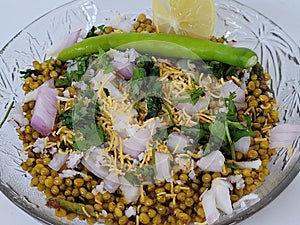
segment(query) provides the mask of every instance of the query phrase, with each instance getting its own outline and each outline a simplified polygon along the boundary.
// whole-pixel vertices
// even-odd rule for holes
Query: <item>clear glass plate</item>
[[[86,31],[92,26],[102,24],[116,11],[123,13],[135,13],[146,12],[151,15],[150,1],[127,0],[126,4],[120,4],[118,0],[76,0],[52,11],[41,17],[19,32],[0,52],[0,113],[3,117],[11,101],[21,102],[24,95],[22,89],[22,80],[18,72],[31,66],[32,60],[43,61],[46,57],[45,52],[47,47],[67,33],[81,28]],[[272,76],[272,87],[277,101],[281,103],[279,108],[281,123],[295,123],[300,124],[300,71],[299,63],[300,59],[299,50],[294,41],[279,27],[267,18],[253,9],[231,0],[224,1],[220,0],[215,0],[217,13],[215,36],[224,36],[229,39],[238,41],[236,45],[251,48],[257,53],[263,66]],[[22,145],[13,127],[6,123],[0,130],[1,141],[0,146],[0,190],[16,205],[45,224],[86,224],[76,219],[72,222],[56,218],[52,209],[45,206],[45,197],[35,189],[30,187],[30,175],[23,171],[20,167],[22,159],[20,152]],[[298,173],[300,168],[299,151],[299,141],[295,143],[293,155],[289,158],[287,150],[282,149],[269,165],[271,173],[261,187],[256,190],[261,200],[257,203],[242,211],[236,211],[230,216],[222,216],[217,224],[233,224],[248,217],[269,203],[285,189]]]

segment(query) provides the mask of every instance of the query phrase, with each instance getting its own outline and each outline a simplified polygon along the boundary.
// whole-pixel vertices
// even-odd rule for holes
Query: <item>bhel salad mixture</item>
[[[111,224],[214,224],[222,214],[232,215],[234,209],[246,207],[248,201],[259,201],[258,196],[252,192],[262,185],[269,173],[267,167],[279,144],[284,145],[280,138],[281,133],[296,133],[299,127],[288,125],[275,126],[279,122],[276,102],[270,88],[271,75],[267,73],[257,61],[257,55],[249,49],[233,47],[235,41],[212,37],[208,40],[173,34],[158,33],[159,29],[143,12],[132,21],[121,18],[118,24],[107,24],[92,28],[86,35],[80,30],[71,33],[64,40],[48,49],[49,58],[42,62],[33,61],[32,67],[23,72],[25,98],[22,103],[16,103],[9,115],[9,121],[15,124],[27,158],[20,166],[32,176],[30,185],[45,194],[48,206],[55,209],[55,215],[70,220],[78,218],[90,224],[100,223]]]

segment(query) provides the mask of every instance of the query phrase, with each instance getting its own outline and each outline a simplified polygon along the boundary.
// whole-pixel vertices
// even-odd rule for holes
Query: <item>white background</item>
[[[50,0],[46,1],[36,0],[1,0],[0,29],[1,29],[0,40],[0,48],[2,48],[16,33],[38,17],[50,10],[64,3],[68,2],[68,0]],[[300,218],[299,203],[300,205],[300,176],[298,176],[282,194],[266,207],[253,216],[244,221],[239,225],[260,225],[264,224],[273,225],[280,225],[285,224],[292,225],[299,224]],[[237,0],[256,9],[272,20],[285,30],[296,42],[300,47],[300,30],[299,26],[300,18],[300,0]],[[0,192],[0,211],[1,225],[38,225],[40,223],[22,211],[14,205]],[[120,0],[120,4],[127,2]]]

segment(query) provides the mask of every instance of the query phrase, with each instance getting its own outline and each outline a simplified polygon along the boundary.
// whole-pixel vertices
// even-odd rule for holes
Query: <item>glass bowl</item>
[[[22,80],[18,71],[30,68],[33,60],[42,61],[46,58],[46,50],[52,43],[61,38],[64,34],[80,29],[87,31],[94,25],[103,24],[115,12],[137,14],[141,12],[151,13],[151,1],[143,1],[127,0],[125,5],[116,0],[94,0],[76,0],[51,11],[35,21],[18,33],[0,52],[0,115],[4,115],[12,101],[21,102],[24,95],[22,89]],[[258,54],[261,64],[272,76],[272,87],[275,97],[280,104],[279,110],[281,123],[300,123],[299,111],[300,107],[300,73],[299,66],[300,56],[295,43],[283,30],[267,18],[253,9],[232,0],[215,0],[217,16],[215,35],[220,36],[224,35],[228,40],[237,40],[236,46],[244,46],[254,50]],[[45,224],[87,224],[80,220],[68,221],[55,217],[53,210],[45,206],[45,198],[40,192],[30,186],[30,175],[21,169],[22,155],[20,151],[22,144],[19,140],[15,129],[6,122],[0,130],[1,139],[0,146],[0,190],[15,204],[26,212]],[[270,173],[265,182],[255,192],[260,197],[260,201],[248,206],[246,209],[234,211],[233,215],[228,216],[222,215],[217,224],[234,224],[248,217],[268,204],[275,198],[288,186],[298,173],[300,168],[299,151],[300,146],[299,141],[294,143],[294,150],[293,155],[289,157],[287,150],[281,149],[269,165]]]

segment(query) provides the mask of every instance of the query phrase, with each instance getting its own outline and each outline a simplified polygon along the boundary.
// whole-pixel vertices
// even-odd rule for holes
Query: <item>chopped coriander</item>
[[[36,70],[28,69],[25,71],[20,71],[20,74],[22,74],[21,78],[26,79],[27,77],[31,77],[33,75],[37,76],[40,75],[40,71]]]
[[[196,88],[195,85],[192,90],[188,90],[187,92],[190,96],[190,98],[192,102],[193,105],[195,105],[198,101],[200,97],[204,97],[205,95],[205,94],[204,90],[200,87]]]
[[[63,76],[56,80],[56,84],[60,87],[66,87],[71,86],[71,85],[73,81],[76,82],[80,81],[82,77],[85,73],[89,65],[89,61],[90,57],[89,55],[84,55],[86,56],[81,56],[76,58],[73,63],[75,65],[77,65],[77,69],[69,72],[66,72]]]

